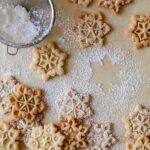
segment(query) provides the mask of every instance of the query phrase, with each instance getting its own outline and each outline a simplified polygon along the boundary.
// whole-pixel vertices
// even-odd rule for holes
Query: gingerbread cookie
[[[125,5],[126,5],[132,2],[134,0],[99,0],[99,6],[102,6],[103,7],[112,9],[115,13],[119,13],[119,12],[122,6],[123,7]]]
[[[66,137],[64,142],[63,147],[65,150],[75,150],[79,148],[86,148],[87,146],[86,137],[88,130],[88,128],[79,123],[77,120],[71,117],[70,117],[66,120],[68,121],[64,121],[60,122],[60,127],[59,125],[62,134]]]
[[[64,68],[66,57],[67,59],[67,54],[63,52],[53,43],[48,43],[47,45],[40,47],[34,48],[33,51],[34,56],[33,59],[32,63],[30,67],[34,70],[41,74],[44,81],[46,81],[53,77],[57,75],[62,76],[60,75],[64,75],[64,71],[63,66]]]
[[[125,117],[122,119],[125,124],[126,132],[126,137],[137,138],[141,135],[150,136],[150,110],[141,105],[140,105],[136,107],[134,111],[130,113],[128,117]]]
[[[94,0],[67,0],[68,2],[75,3],[81,5],[85,7],[89,6],[89,4]]]
[[[3,150],[19,150],[19,141],[18,143],[19,137],[19,130],[16,130],[12,127],[6,123],[1,121],[0,122],[0,149]]]
[[[46,125],[37,127],[33,127],[31,131],[28,136],[27,145],[31,150],[61,150],[62,145],[65,138],[60,132],[57,132],[57,128],[52,124],[50,124]]]
[[[30,88],[22,84],[21,84],[14,93],[9,96],[8,98],[10,107],[11,107],[11,111],[12,117],[16,120],[18,120],[23,119],[25,122],[30,123],[34,121],[37,115],[43,112],[45,108],[45,105],[42,98],[42,94],[41,90],[38,89]]]
[[[105,23],[101,13],[92,13],[82,12],[78,17],[76,22],[73,28],[73,31],[77,36],[79,40],[80,44],[81,47],[84,48],[91,46],[103,46],[104,42],[104,37],[109,33],[111,29],[109,25]]]
[[[127,29],[126,33],[131,39],[134,43],[137,48],[148,47],[150,46],[150,13],[146,15],[135,15],[132,17],[132,21],[131,26],[130,24],[128,31]]]
[[[70,116],[71,116],[78,119],[84,119],[90,117],[93,113],[90,107],[90,95],[84,93],[80,93],[73,89],[71,89],[65,96],[65,97],[56,101],[57,106],[60,117],[67,118]]]
[[[112,124],[111,123],[101,124],[96,123],[92,122],[90,122],[90,127],[89,132],[87,138],[89,144],[89,148],[86,149],[89,150],[102,150],[111,149],[111,148],[117,141],[112,132],[113,131],[112,126]]]

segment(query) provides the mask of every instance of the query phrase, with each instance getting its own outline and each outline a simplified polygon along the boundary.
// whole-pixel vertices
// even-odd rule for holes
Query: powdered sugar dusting
[[[0,33],[2,37],[3,38],[8,41],[21,44],[23,43],[24,44],[30,43],[39,33],[39,29],[30,21],[30,17],[29,14],[25,8],[19,5],[18,6],[14,6],[6,5],[7,6],[1,5],[0,8]]]
[[[138,95],[143,87],[150,85],[149,78],[145,73],[145,61],[141,58],[137,59],[134,54],[129,52],[125,52],[120,48],[116,48],[110,45],[109,44],[109,48],[95,48],[93,47],[85,49],[80,50],[76,37],[72,34],[71,29],[73,23],[73,19],[67,17],[62,10],[59,10],[56,15],[56,21],[55,26],[62,28],[64,32],[63,36],[60,38],[58,43],[60,48],[63,48],[70,56],[68,63],[67,68],[68,73],[61,77],[57,77],[53,79],[46,83],[43,83],[40,76],[36,73],[29,70],[28,65],[30,64],[32,56],[31,50],[29,49],[22,51],[16,56],[15,60],[10,60],[8,55],[5,55],[6,60],[1,62],[0,67],[0,72],[2,77],[9,74],[14,75],[22,79],[19,79],[32,86],[37,87],[43,88],[46,92],[45,100],[46,100],[50,109],[48,109],[45,121],[48,122],[52,120],[57,120],[56,115],[57,114],[56,109],[55,100],[64,95],[68,89],[73,88],[84,93],[88,93],[92,95],[94,101],[92,101],[95,112],[94,118],[96,122],[111,122],[111,121],[115,123],[115,128],[117,131],[117,135],[120,140],[123,136],[121,121],[121,115],[126,112],[131,104],[137,103],[134,98]],[[112,85],[108,91],[104,91],[102,87],[101,83],[90,83],[89,81],[94,73],[91,67],[91,63],[96,62],[102,62],[105,56],[109,56],[113,64],[119,64],[123,67],[117,75],[121,82],[121,85]],[[123,144],[116,144],[115,150],[125,149]],[[20,64],[17,63],[20,62]]]

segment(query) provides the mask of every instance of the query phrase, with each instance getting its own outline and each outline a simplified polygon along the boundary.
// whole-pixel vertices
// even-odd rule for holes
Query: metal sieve
[[[40,30],[38,36],[33,40],[30,43],[26,44],[18,44],[11,41],[8,41],[6,38],[5,40],[1,34],[0,36],[0,42],[6,45],[7,45],[7,53],[11,55],[16,55],[19,49],[22,48],[26,48],[32,46],[33,46],[39,43],[43,40],[44,40],[51,30],[53,26],[54,22],[55,14],[54,8],[52,0],[0,0],[0,5],[7,5],[7,4],[16,6],[19,5],[23,6],[28,11],[30,15],[30,19],[33,24],[40,27]],[[9,52],[9,47],[17,48],[15,49],[17,50],[13,53]]]

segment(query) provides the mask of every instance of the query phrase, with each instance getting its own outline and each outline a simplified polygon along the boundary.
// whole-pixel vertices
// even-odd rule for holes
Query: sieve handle
[[[19,48],[14,49],[16,50],[10,51],[8,44],[7,46],[7,54],[14,56],[17,55]]]

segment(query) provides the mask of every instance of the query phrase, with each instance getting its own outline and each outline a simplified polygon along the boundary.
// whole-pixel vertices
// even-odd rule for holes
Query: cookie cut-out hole
[[[95,83],[95,82],[98,83],[102,84],[103,90],[108,90],[111,86],[112,85],[119,85],[121,84],[119,79],[117,75],[121,68],[121,65],[115,64],[113,64],[113,63],[109,56],[105,56],[103,60],[101,61],[103,62],[98,62],[92,63],[93,75],[91,79],[90,78],[90,82]]]

